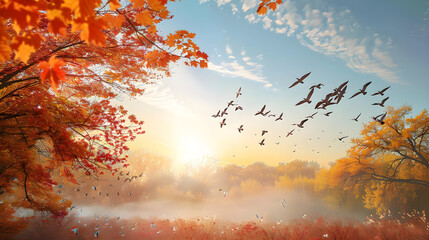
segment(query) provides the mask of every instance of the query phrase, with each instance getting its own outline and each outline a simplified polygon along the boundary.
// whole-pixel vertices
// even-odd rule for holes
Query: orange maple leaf
[[[41,61],[38,66],[39,69],[42,69],[41,78],[42,82],[46,82],[44,81],[48,78],[55,92],[57,92],[58,84],[59,86],[60,81],[65,81],[65,72],[60,68],[65,64],[63,61],[56,59],[56,57],[55,56],[51,56],[49,60],[50,61]]]

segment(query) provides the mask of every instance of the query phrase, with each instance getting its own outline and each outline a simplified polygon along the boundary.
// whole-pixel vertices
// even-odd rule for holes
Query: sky
[[[284,1],[275,12],[269,12],[263,16],[256,15],[258,0],[193,0],[168,3],[168,8],[175,17],[158,27],[165,34],[182,29],[197,33],[195,41],[203,51],[210,55],[208,69],[194,69],[179,63],[171,66],[172,73],[170,77],[148,86],[144,95],[136,99],[124,99],[119,102],[144,122],[146,132],[130,144],[131,151],[142,150],[170,158],[178,170],[191,166],[197,166],[212,161],[224,165],[228,164],[247,165],[258,161],[274,166],[281,162],[289,162],[297,159],[317,162],[324,167],[344,156],[350,145],[349,139],[358,137],[364,123],[371,121],[371,117],[384,113],[384,108],[371,104],[381,101],[385,96],[369,96],[374,92],[390,86],[386,93],[389,98],[385,105],[396,107],[411,105],[415,115],[428,108],[429,70],[429,1],[334,0],[330,1]],[[327,111],[314,109],[314,104],[345,81],[349,81],[345,98],[338,105],[330,106]],[[225,126],[219,127],[223,118],[210,117],[226,107],[231,100],[243,107],[242,112],[229,108]],[[277,116],[283,112],[283,120],[277,122],[272,118],[253,115],[264,106]],[[312,104],[294,105],[307,96],[311,86],[320,83],[324,84],[321,89],[316,89],[312,97]],[[367,94],[348,99],[366,83],[371,81]],[[293,125],[315,112],[319,112],[300,129]],[[311,71],[302,84],[289,88],[295,79]],[[242,95],[236,98],[236,93],[241,86]],[[237,129],[242,124],[245,131],[239,133]],[[359,122],[351,121],[360,113]],[[334,112],[328,117],[322,114],[328,111]],[[293,135],[286,138],[286,134],[294,129]],[[264,147],[257,144],[265,139]],[[262,129],[269,131],[261,137]],[[347,136],[343,141],[337,139]]]

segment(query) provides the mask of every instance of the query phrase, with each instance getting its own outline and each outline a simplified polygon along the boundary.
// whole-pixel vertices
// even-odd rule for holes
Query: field
[[[428,239],[429,233],[425,212],[400,213],[397,218],[381,216],[377,218],[367,218],[365,222],[351,221],[344,221],[305,216],[301,219],[294,220],[287,223],[265,221],[262,217],[257,221],[252,221],[237,223],[213,218],[193,219],[188,220],[182,219],[152,219],[146,218],[142,219],[100,218],[79,218],[67,217],[63,219],[46,219],[42,221],[37,220],[25,231],[15,237],[16,239],[121,239],[240,239],[352,239]]]

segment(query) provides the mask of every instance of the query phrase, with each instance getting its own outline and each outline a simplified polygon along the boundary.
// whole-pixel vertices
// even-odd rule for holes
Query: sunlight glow
[[[202,142],[196,139],[190,138],[182,140],[178,146],[178,154],[177,158],[178,164],[193,167],[197,167],[203,165],[204,165],[205,161],[206,158],[211,155],[211,152],[209,148]]]

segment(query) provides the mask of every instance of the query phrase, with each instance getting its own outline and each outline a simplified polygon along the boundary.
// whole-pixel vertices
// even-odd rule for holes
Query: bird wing
[[[298,84],[300,81],[301,80],[299,80],[295,82],[288,88],[291,88]]]
[[[299,102],[294,106],[296,106],[300,105],[308,101],[309,100],[305,99]]]
[[[360,91],[356,93],[349,98],[350,99],[351,99],[359,95],[360,93],[361,95],[361,91]]]
[[[381,103],[382,106],[389,98],[390,97],[388,97],[384,99],[383,99]]]
[[[301,77],[300,80],[302,81],[306,78],[312,73],[310,72],[306,74]]]
[[[387,87],[380,91],[381,92],[383,93],[390,88],[390,87],[391,86]]]
[[[307,96],[307,100],[311,100],[310,99],[314,92],[314,88],[312,89],[311,90],[308,94]]]
[[[363,93],[366,89],[372,82],[371,81],[367,83],[363,86],[362,91]]]
[[[301,121],[300,125],[302,125],[307,121],[309,120],[307,119],[305,119]]]

